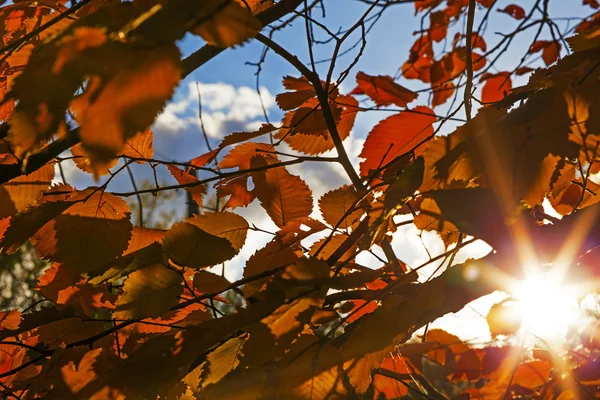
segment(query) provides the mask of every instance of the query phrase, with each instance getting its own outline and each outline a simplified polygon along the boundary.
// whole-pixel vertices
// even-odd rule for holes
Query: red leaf
[[[388,163],[397,157],[410,151],[424,140],[433,134],[433,124],[436,119],[433,112],[430,108],[423,106],[419,106],[410,111],[404,111],[389,117],[383,120],[377,125],[373,129],[368,136],[363,147],[360,157],[365,159],[360,166],[362,176],[368,176],[370,170],[374,170]]]
[[[368,75],[363,72],[359,72],[356,77],[358,87],[350,94],[365,94],[371,98],[378,106],[387,106],[394,104],[403,107],[417,98],[418,94],[394,82],[390,76],[374,76]]]
[[[487,8],[489,8],[497,1],[495,0],[477,0],[477,4],[478,3]]]
[[[446,38],[448,29],[449,18],[447,14],[443,11],[439,11],[430,14],[430,24],[429,35],[432,40],[436,42],[440,42]]]
[[[548,66],[558,60],[560,53],[561,46],[559,42],[557,41],[553,41],[543,50],[542,57],[546,65]]]
[[[560,54],[561,45],[556,41],[549,41],[541,40],[533,43],[529,50],[530,54],[536,53],[543,50],[542,55],[544,62],[547,66],[553,63],[557,60]]]
[[[437,106],[445,103],[454,93],[456,88],[454,82],[447,82],[436,87],[433,91],[432,108]]]
[[[587,5],[595,9],[596,9],[600,7],[600,2],[599,4],[598,0],[583,0],[583,5]]]
[[[503,9],[499,9],[498,12],[504,13],[509,15],[515,19],[518,20],[525,18],[526,14],[523,8],[519,6],[514,4],[510,4]]]
[[[509,72],[501,72],[493,75],[484,74],[481,79],[481,82],[485,80],[485,84],[482,90],[482,95],[481,99],[483,103],[493,103],[503,99],[505,95],[509,93],[512,88],[512,83]]]

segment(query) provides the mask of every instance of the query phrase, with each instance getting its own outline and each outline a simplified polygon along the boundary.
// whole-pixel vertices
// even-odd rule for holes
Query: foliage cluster
[[[600,395],[599,330],[589,326],[567,356],[538,349],[530,353],[507,345],[474,346],[440,330],[430,330],[418,341],[410,340],[416,330],[498,288],[499,282],[485,278],[487,270],[517,274],[526,253],[534,253],[541,264],[569,262],[574,279],[591,281],[600,274],[597,249],[600,244],[599,188],[591,177],[600,171],[600,14],[591,13],[565,38],[548,14],[548,0],[537,0],[529,11],[513,3],[499,10],[495,0],[412,0],[424,23],[400,73],[427,86],[421,93],[400,85],[394,77],[357,72],[355,89],[345,95],[340,88],[364,50],[369,23],[404,0],[366,1],[365,13],[349,28],[335,34],[312,16],[325,1],[279,0],[134,0],[83,0],[78,2],[25,0],[0,9],[4,43],[0,76],[2,96],[0,136],[0,247],[3,254],[13,254],[30,240],[39,256],[52,264],[39,279],[36,290],[52,305],[30,312],[6,311],[0,317],[0,384],[6,398],[241,398],[329,399],[340,398],[586,398]],[[285,114],[280,125],[265,124],[256,132],[232,132],[215,148],[185,163],[155,159],[151,124],[172,95],[179,81],[226,49],[252,39],[288,62],[299,74],[282,78],[286,91],[275,98]],[[125,198],[184,188],[201,208],[209,191],[226,200],[219,209],[201,213],[164,229],[135,226]],[[207,269],[233,259],[244,245],[248,231],[260,229],[234,212],[256,200],[279,229],[268,244],[246,260],[242,279],[232,283]],[[307,66],[273,39],[273,33],[296,21],[306,22],[308,46],[316,44],[313,30],[323,30],[335,48],[325,73],[318,74],[314,58]],[[408,266],[395,255],[391,235],[403,222],[440,235],[447,249],[421,266]],[[340,163],[351,182],[316,199],[302,177],[290,173],[288,166],[311,163]],[[109,190],[112,179],[135,163],[168,169],[178,184],[117,192]],[[343,148],[359,113],[377,109],[391,111],[366,137],[357,173]],[[108,176],[102,185],[81,190],[51,181],[66,149],[78,167],[96,177]],[[538,29],[531,47],[512,70],[494,72],[494,62],[524,30]],[[517,20],[519,26],[488,49],[484,27],[491,16]],[[455,263],[456,252],[476,240],[483,240],[495,250],[479,260]],[[356,263],[356,256],[375,247],[384,249],[386,265],[374,270]],[[176,44],[187,32],[201,37],[207,44],[183,60]],[[417,272],[439,259],[448,267],[438,277],[419,281]],[[463,124],[448,136],[435,135],[451,119]],[[358,53],[344,68],[338,63],[347,45]],[[513,88],[514,77],[530,73],[527,85]],[[563,218],[546,215],[542,202],[548,201]],[[545,66],[533,71],[531,60],[539,54]],[[584,0],[591,10],[599,7],[595,0]],[[278,151],[283,142],[295,153]],[[483,103],[474,117],[473,101]],[[476,80],[482,83],[481,93],[473,91]],[[323,237],[305,248],[314,234]],[[544,27],[551,33],[548,39],[540,38]],[[313,218],[316,203],[323,218]],[[198,179],[197,170],[210,176]]]

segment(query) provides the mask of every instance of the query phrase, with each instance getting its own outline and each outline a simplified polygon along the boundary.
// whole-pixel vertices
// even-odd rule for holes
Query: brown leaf
[[[72,205],[38,231],[31,239],[39,255],[50,260],[60,262],[72,271],[78,273],[90,271],[105,266],[108,262],[121,255],[126,248],[131,237],[132,227],[129,209],[126,202],[111,194],[103,192],[97,189],[88,189],[86,200],[78,202]]]
[[[223,197],[230,196],[229,198],[223,207],[225,209],[227,208],[234,209],[238,207],[247,207],[254,199],[254,194],[248,190],[248,176],[242,176],[219,182],[218,186],[216,188],[218,197]]]
[[[228,280],[223,277],[207,271],[199,271],[194,275],[193,282],[193,287],[202,293],[218,293],[223,291],[228,288],[232,284]]]
[[[348,230],[364,213],[358,204],[359,197],[355,190],[350,186],[346,185],[326,193],[319,200],[319,207],[324,220],[332,226],[338,226],[342,229]]]
[[[227,239],[231,244],[237,253],[243,247],[249,227],[248,223],[244,218],[237,214],[229,212],[218,212],[216,213],[206,213],[189,218],[187,222],[195,226],[212,235]]]
[[[278,268],[295,263],[298,257],[290,246],[285,246],[278,240],[273,240],[264,247],[258,250],[247,260],[243,276],[248,278],[270,270]],[[260,291],[265,279],[251,282],[244,286],[244,294],[246,298],[253,296]]]
[[[123,288],[123,292],[118,298],[113,316],[120,319],[135,319],[151,317],[156,317],[167,311],[178,302],[178,296],[182,293],[183,287],[182,288],[183,277],[179,274],[163,265],[157,264],[140,269],[132,273],[125,281]]]
[[[203,268],[215,265],[221,263],[234,257],[237,251],[229,240],[223,237],[216,236],[205,231],[193,223],[193,219],[186,222],[181,222],[174,224],[165,235],[163,239],[163,247],[165,252],[173,261],[179,265],[194,268]]]

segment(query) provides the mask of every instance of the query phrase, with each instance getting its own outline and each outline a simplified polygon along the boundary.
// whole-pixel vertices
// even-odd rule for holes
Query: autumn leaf
[[[514,4],[510,4],[503,9],[498,9],[498,12],[504,13],[509,15],[515,19],[518,20],[525,18],[525,12],[522,7],[519,6]]]
[[[146,159],[150,159],[154,156],[153,137],[153,132],[149,129],[138,133],[134,136],[126,141],[125,145],[122,151],[122,155],[135,159],[137,163],[144,163]]]
[[[503,99],[507,95],[509,94],[512,88],[512,83],[509,72],[501,72],[496,74],[485,74],[480,78],[480,82],[485,82],[482,92],[481,99],[483,103],[493,103]]]
[[[122,151],[127,140],[134,137],[138,132],[145,131],[170,97],[181,76],[178,51],[174,46],[138,53],[137,57],[149,60],[141,69],[138,60],[133,59],[128,67],[117,73],[107,82],[103,82],[99,76],[91,76],[85,92],[70,103],[80,125],[81,143],[91,156],[90,162],[93,168],[102,166]]]
[[[146,267],[131,273],[125,281],[123,288],[123,292],[117,301],[114,316],[116,318],[128,319],[132,318],[137,319],[158,316],[167,311],[178,302],[178,296],[182,293],[183,287],[182,288],[183,276],[163,265],[158,264]]]
[[[423,106],[417,106],[414,110],[401,112],[385,119],[375,126],[366,139],[363,149],[359,156],[365,159],[360,165],[360,171],[363,176],[368,176],[373,171],[385,166],[397,157],[414,150],[418,151],[423,142],[433,135],[433,123],[437,120],[432,110]]]
[[[418,94],[409,90],[394,82],[392,78],[388,76],[374,76],[368,75],[363,72],[359,72],[356,76],[356,80],[359,85],[350,94],[365,94],[371,98],[378,106],[387,106],[394,104],[400,107],[406,107],[408,103],[412,102],[417,98]]]
[[[255,187],[253,193],[260,202],[262,206],[277,226],[282,227],[288,222],[292,221],[299,218],[307,217],[311,214],[313,207],[312,193],[310,189],[302,179],[297,176],[291,174],[283,167],[270,168],[263,171],[251,173]],[[259,156],[252,158],[251,168],[263,168],[269,165],[266,159]]]
[[[21,322],[21,312],[17,310],[9,310],[11,311],[0,312],[0,328],[3,329],[14,330],[18,328]]]
[[[338,189],[329,192],[323,195],[319,200],[319,207],[324,220],[332,226],[338,226],[343,229],[347,230],[364,214],[364,210],[360,209],[358,195],[352,187],[345,185]]]
[[[28,207],[32,205],[42,197],[43,192],[50,188],[52,180],[54,177],[54,170],[53,165],[49,164],[44,166],[36,171],[29,174],[20,176],[5,183],[0,186],[0,218],[11,216],[18,212],[24,211]],[[5,165],[11,165],[17,161],[11,156],[7,156],[0,160],[0,166]]]
[[[224,7],[218,0],[209,0],[207,4],[200,8],[198,13],[195,17],[200,22],[193,30],[194,33],[202,37],[208,44],[220,47],[230,47],[241,43],[255,36],[262,28],[261,24],[244,5],[236,1],[229,2]]]
[[[255,197],[252,191],[248,190],[248,177],[239,177],[218,182],[220,183],[216,186],[217,194],[220,198],[230,196],[222,208],[226,209],[234,209],[238,207],[246,207],[253,201]]]
[[[197,215],[187,220],[187,222],[196,226],[208,233],[215,236],[227,239],[236,251],[239,251],[243,246],[245,242],[247,233],[249,226],[246,220],[241,216],[237,214],[229,212],[220,212],[216,213],[205,213],[202,215]]]
[[[223,291],[228,288],[231,284],[228,280],[223,277],[207,271],[199,271],[194,274],[193,283],[194,288],[203,293],[218,293]]]
[[[516,333],[521,328],[522,320],[521,310],[520,309],[518,303],[509,301],[504,301],[493,305],[486,317],[491,334],[493,338],[499,335],[511,335]]]
[[[446,82],[436,87],[433,91],[432,107],[435,107],[439,105],[444,104],[447,100],[453,96],[456,90],[455,84],[452,82]]]
[[[559,58],[560,54],[561,46],[559,42],[554,40],[550,41],[543,40],[539,40],[532,44],[529,50],[529,53],[536,53],[542,51],[542,58],[545,64],[548,66],[552,64]]]
[[[220,213],[192,217],[185,222],[176,223],[166,234],[163,240],[163,247],[166,254],[177,264],[194,268],[204,268],[221,263],[235,256],[244,243],[248,226],[243,218],[231,213]]]
[[[81,273],[103,267],[111,260],[121,255],[127,247],[132,231],[129,208],[123,200],[111,194],[103,192],[97,189],[88,189],[87,198],[72,205],[41,228],[32,236],[32,241],[39,255],[53,261],[61,262],[66,267],[74,272]]]
[[[168,169],[171,174],[177,181],[181,185],[187,185],[185,189],[191,196],[198,206],[203,207],[203,197],[206,193],[206,186],[199,183],[198,179],[193,175],[188,172],[177,167],[172,164],[167,165]]]
[[[311,155],[320,154],[333,149],[335,147],[328,131],[318,135],[311,135],[300,133],[291,134],[291,129],[285,127],[291,125],[292,114],[286,114],[283,119],[282,123],[284,127],[276,133],[275,138],[282,139],[293,149],[300,152]],[[355,119],[359,110],[358,103],[353,96],[345,95],[337,96],[336,104],[342,108],[339,121],[336,125],[340,137],[343,141],[348,138],[353,127]]]

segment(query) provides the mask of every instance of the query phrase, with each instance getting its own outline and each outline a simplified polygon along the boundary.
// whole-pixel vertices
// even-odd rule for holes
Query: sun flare
[[[512,294],[519,306],[524,331],[528,332],[546,339],[558,339],[564,337],[570,325],[576,321],[579,315],[578,301],[574,288],[567,286],[554,274],[546,274],[531,277],[515,283],[512,289]]]

